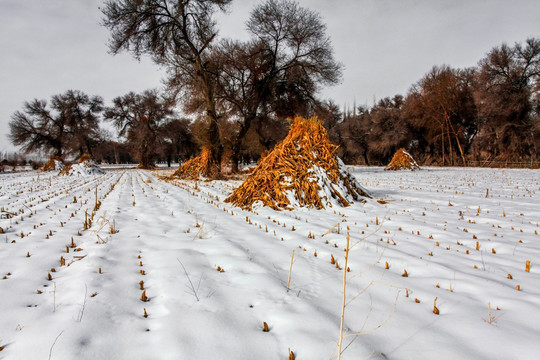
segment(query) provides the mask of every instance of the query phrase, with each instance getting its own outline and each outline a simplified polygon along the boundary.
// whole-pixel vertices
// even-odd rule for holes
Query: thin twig
[[[198,294],[198,289],[199,289],[202,278],[202,274],[198,284],[197,288],[196,290],[193,284],[185,267],[181,261],[177,258],[177,260],[180,264],[181,265],[188,280],[191,288],[192,293],[196,298],[197,301],[200,301]]]
[[[196,291],[197,291],[198,294],[199,291],[201,282],[203,278],[204,273],[202,273],[199,279]]]
[[[63,333],[65,331],[63,331],[58,334],[58,335],[55,339],[50,349],[48,360],[50,360],[52,355],[53,348],[55,345],[58,339]]]
[[[341,224],[339,223],[336,224],[329,229],[328,231],[321,235],[321,237],[323,237],[328,234],[333,232],[334,228],[338,227]]]
[[[53,299],[53,312],[57,311],[56,310],[56,282],[52,283],[54,284]]]
[[[362,332],[354,333],[346,335],[348,338],[348,336],[365,335],[372,333],[381,327],[392,318],[395,313],[395,311],[397,307],[397,302],[401,291],[398,291],[394,304],[393,310],[385,320],[372,329],[366,332]]]
[[[372,263],[371,265],[359,272],[350,277],[349,280],[351,280],[374,268],[380,261],[384,253],[388,246],[388,244],[384,246],[384,248],[376,262]]]
[[[484,272],[485,270],[485,265],[483,255],[483,251],[481,251],[480,253],[481,255],[481,259]]]
[[[360,243],[370,237],[377,233],[382,227],[385,221],[385,220],[384,216],[383,219],[378,227],[372,232],[368,234],[361,239],[354,243],[350,248],[351,249],[353,248]]]
[[[87,297],[87,286],[85,283],[85,294],[83,302],[82,307],[79,313],[79,317],[78,321],[81,322],[82,322],[82,320],[84,313]]]

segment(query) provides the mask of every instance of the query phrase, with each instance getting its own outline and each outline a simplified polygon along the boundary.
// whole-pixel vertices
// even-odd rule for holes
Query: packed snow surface
[[[345,208],[335,206],[322,210],[298,208],[291,211],[275,211],[265,208],[245,212],[223,201],[241,181],[192,182],[159,180],[158,176],[172,173],[136,170],[114,171],[82,177],[46,176],[38,172],[0,174],[0,359],[286,359],[291,349],[298,360],[335,358],[341,314],[343,271],[330,262],[332,256],[343,269],[347,231],[351,245],[346,293],[344,359],[534,359],[540,351],[540,171],[460,168],[430,168],[414,172],[383,172],[383,168],[351,168],[352,174],[375,197]],[[293,250],[294,254],[289,291],[287,285]],[[270,331],[262,331],[266,321]],[[433,314],[435,304],[440,315]]]

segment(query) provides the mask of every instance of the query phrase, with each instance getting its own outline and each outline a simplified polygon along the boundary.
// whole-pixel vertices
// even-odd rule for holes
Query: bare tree
[[[537,144],[539,135],[536,131],[538,119],[538,114],[535,110],[535,102],[537,108],[540,95],[540,38],[531,38],[526,40],[524,45],[517,43],[512,47],[505,44],[494,48],[479,63],[478,85],[476,94],[481,124],[479,143],[496,145],[490,149],[494,155],[504,158],[516,157],[527,154],[531,157],[537,156],[539,149]]]
[[[330,100],[317,101],[315,104],[314,112],[317,117],[323,122],[323,125],[328,132],[332,131],[343,119],[343,115],[341,112],[339,107],[333,100],[329,99]]]
[[[268,104],[270,87],[268,76],[270,61],[267,57],[263,44],[251,41],[244,43],[236,41],[224,40],[214,50],[214,58],[220,71],[217,84],[218,88],[218,104],[223,111],[231,114],[229,121],[233,122],[236,132],[228,135],[231,151],[231,163],[233,172],[237,172],[242,146],[247,134],[257,117],[267,117],[270,111]]]
[[[79,156],[85,152],[91,153],[99,138],[99,117],[103,109],[103,99],[98,96],[89,96],[80,91],[69,89],[66,93],[52,96],[49,108],[46,100],[34,100],[30,102],[25,102],[22,110],[14,113],[10,122],[10,139],[16,145],[22,145],[25,152],[38,151],[52,152],[54,156],[62,156],[67,152],[79,152]]]
[[[471,78],[472,70],[456,70],[446,66],[439,67],[435,66],[420,81],[413,85],[406,99],[406,108],[407,116],[412,127],[416,131],[416,135],[420,134],[431,148],[432,152],[438,149],[437,154],[441,154],[442,164],[456,165],[458,156],[460,156],[462,164],[466,165],[465,153],[463,144],[470,142],[475,132],[476,110],[473,97]]]
[[[332,46],[330,38],[326,34],[326,26],[318,13],[300,6],[297,2],[286,0],[268,0],[253,9],[247,24],[247,28],[265,55],[268,62],[266,66],[265,80],[266,90],[265,95],[271,102],[273,112],[279,117],[291,117],[297,115],[307,116],[312,115],[317,101],[316,94],[325,86],[335,85],[341,81],[343,65],[334,59]]]
[[[103,110],[103,99],[99,96],[90,96],[78,90],[68,90],[66,93],[58,95],[52,96],[51,106],[65,117],[67,118],[69,139],[70,139],[69,148],[78,151],[79,156],[85,153],[92,154],[93,150],[100,142],[100,132],[99,123],[101,114]]]
[[[139,167],[146,169],[154,168],[154,159],[158,154],[158,135],[160,131],[160,126],[165,122],[167,118],[173,114],[172,107],[172,103],[162,99],[156,90],[148,90],[139,95],[131,92],[121,97],[118,97],[113,100],[113,106],[105,109],[105,119],[112,121],[119,130],[119,136],[125,135],[129,146],[135,153],[135,158],[140,162]]]
[[[288,0],[267,0],[254,8],[247,23],[247,28],[253,37],[250,41],[242,42],[227,40],[221,42],[213,51],[213,56],[218,75],[218,97],[220,106],[228,112],[234,113],[233,120],[237,123],[238,131],[236,135],[231,141],[233,170],[236,170],[242,144],[246,135],[253,125],[260,136],[261,145],[268,147],[273,141],[269,138],[268,123],[297,115],[309,116],[313,114],[317,101],[315,96],[322,87],[338,83],[341,78],[342,65],[335,61],[330,40],[326,34],[326,27],[319,14]]]
[[[366,165],[370,165],[370,161],[368,157],[368,152],[371,145],[367,143],[370,138],[371,126],[371,119],[368,107],[359,107],[357,113],[355,110],[354,114],[347,114],[346,110],[343,115],[343,121],[337,125],[335,130],[330,134],[337,138],[337,142],[341,147],[339,150],[340,155],[346,163],[359,162],[360,157],[363,158]]]
[[[272,70],[280,83],[287,83],[287,79],[304,80],[302,81],[293,81],[298,93],[304,93],[307,99],[322,87],[338,83],[342,75],[342,65],[334,60],[333,51],[330,39],[326,34],[326,27],[319,14],[311,10],[299,6],[297,2],[286,0],[267,0],[253,10],[247,23],[248,31],[265,46],[265,50],[270,53]]]
[[[159,137],[161,152],[166,159],[169,168],[172,161],[179,161],[182,159],[186,159],[194,155],[196,147],[196,145],[192,135],[190,126],[192,122],[188,119],[183,118],[179,119],[172,119],[163,124],[159,129]]]
[[[110,50],[115,54],[123,50],[128,51],[138,58],[142,55],[150,55],[157,64],[165,67],[168,74],[167,84],[172,92],[176,95],[197,89],[203,100],[203,106],[208,118],[208,143],[217,162],[221,156],[221,149],[219,136],[218,119],[215,103],[215,77],[209,52],[209,47],[217,35],[216,23],[212,16],[217,8],[223,10],[232,0],[108,0],[102,10],[104,15],[103,25],[111,31]]]
[[[47,152],[53,151],[53,155],[61,157],[65,149],[65,140],[67,133],[65,129],[67,126],[67,119],[61,116],[55,117],[47,107],[47,101],[35,99],[31,102],[25,102],[22,111],[17,111],[11,116],[10,127],[10,139],[14,145],[22,145],[23,151],[28,152],[43,150]]]
[[[402,147],[409,148],[411,144],[411,133],[408,125],[403,116],[402,108],[404,103],[404,98],[400,95],[396,95],[391,98],[387,97],[379,100],[377,104],[370,109],[369,114],[369,121],[364,123],[363,129],[368,133],[369,153],[371,157],[379,160],[380,164],[388,164],[395,152]]]
[[[98,161],[111,164],[121,164],[132,163],[135,161],[130,153],[129,146],[125,143],[114,140],[112,135],[106,134],[103,137],[103,138],[98,147],[94,148],[93,157]]]

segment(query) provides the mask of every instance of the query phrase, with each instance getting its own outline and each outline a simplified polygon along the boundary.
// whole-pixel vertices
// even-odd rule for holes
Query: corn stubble
[[[147,296],[146,295],[146,290],[144,290],[141,295],[141,301],[146,302],[150,301],[149,300]]]
[[[293,351],[289,349],[288,348],[289,355],[288,359],[291,360],[295,360],[295,355]]]
[[[438,297],[437,296],[434,300],[433,311],[434,314],[439,315],[440,313],[439,309],[437,307],[437,303],[436,305]]]

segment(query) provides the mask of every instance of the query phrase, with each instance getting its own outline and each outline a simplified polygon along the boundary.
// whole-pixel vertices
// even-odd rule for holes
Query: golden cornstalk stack
[[[410,154],[406,152],[404,148],[399,148],[394,155],[391,161],[385,169],[386,170],[400,170],[404,169],[415,170],[420,168],[416,162]]]
[[[62,168],[57,168],[57,164],[60,163],[64,165],[65,166],[63,159],[57,156],[51,156],[49,160],[45,163],[41,169],[41,171],[49,171],[62,170],[63,166]]]
[[[277,210],[293,208],[291,200],[299,206],[313,207],[320,209],[330,204],[330,198],[334,198],[341,206],[349,206],[353,199],[357,200],[361,197],[370,197],[366,190],[362,188],[335,154],[338,147],[329,142],[326,130],[316,118],[306,119],[297,116],[292,123],[288,136],[260,161],[258,165],[242,184],[225,201],[245,209],[251,209],[254,204],[261,204]]]
[[[70,164],[68,165],[59,172],[58,175],[69,175],[69,171],[71,170],[72,165]]]
[[[214,163],[210,149],[206,147],[203,147],[201,155],[197,157],[191,159],[182,165],[178,170],[173,173],[172,177],[176,177],[181,179],[192,180],[198,180],[201,178],[214,179],[217,175],[217,167]]]
[[[93,157],[89,154],[87,153],[85,153],[81,155],[78,161],[79,164],[89,161],[90,162],[94,162],[94,161]]]
[[[97,166],[93,158],[90,154],[86,153],[85,153],[80,156],[80,157],[77,163],[77,164],[81,164],[85,163],[88,168],[97,167]],[[72,163],[61,169],[61,171],[57,174],[60,175],[70,175],[70,171],[72,167]]]

